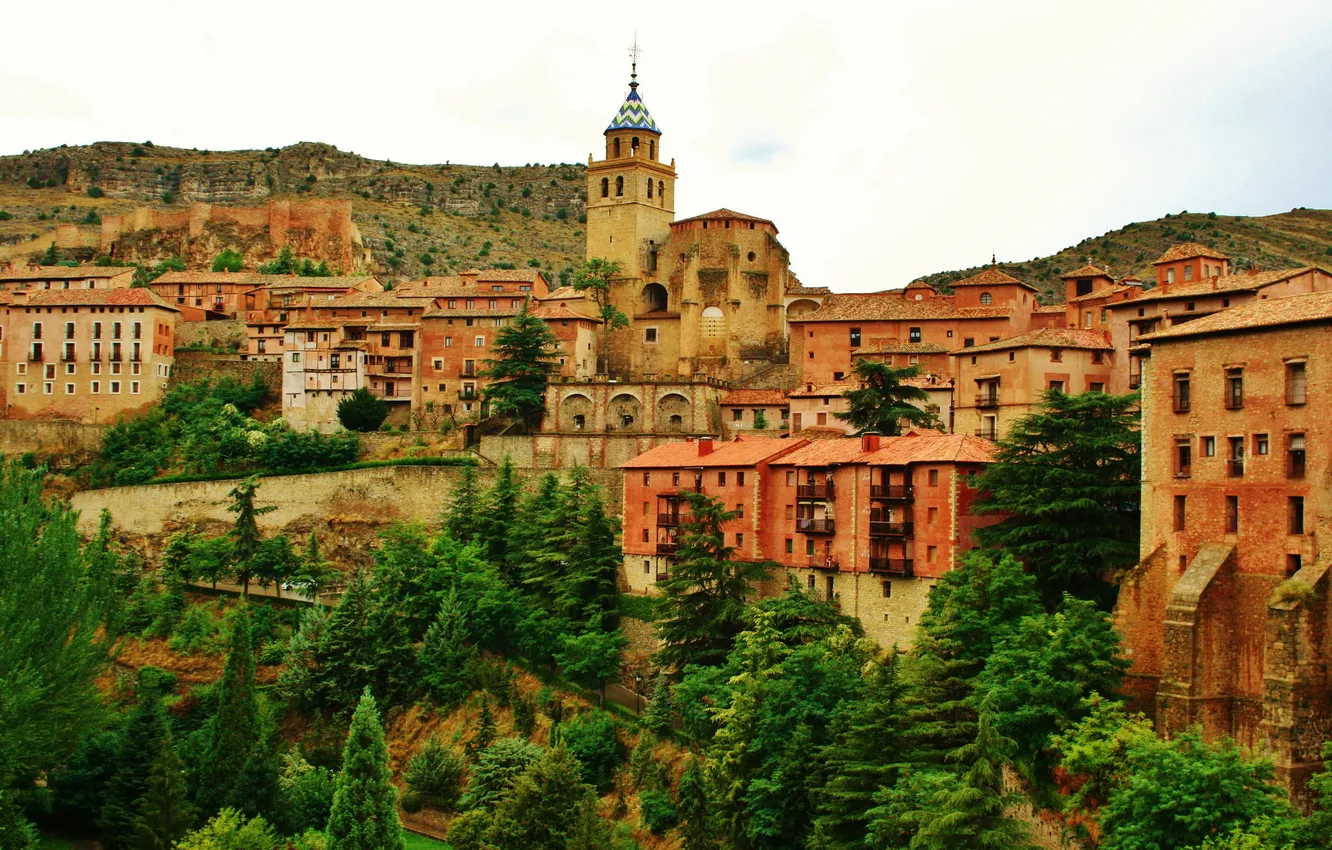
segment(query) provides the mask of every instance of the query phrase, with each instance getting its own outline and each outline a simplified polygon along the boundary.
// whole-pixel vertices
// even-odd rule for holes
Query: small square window
[[[654,327],[649,327],[644,330],[644,343],[656,343],[658,340],[658,329]]]
[[[928,486],[938,486],[939,478],[939,471],[936,469],[930,469],[928,472]]]
[[[744,543],[744,533],[736,533],[736,547],[742,547]]]
[[[1201,444],[1202,446],[1202,455],[1205,457],[1214,457],[1216,452],[1216,437],[1208,436],[1202,438]]]
[[[68,383],[64,385],[64,390],[65,394],[74,394],[75,390],[75,385],[72,383]]]
[[[1267,434],[1256,434],[1254,437],[1254,455],[1259,456],[1264,456],[1269,454],[1269,450],[1270,442]]]

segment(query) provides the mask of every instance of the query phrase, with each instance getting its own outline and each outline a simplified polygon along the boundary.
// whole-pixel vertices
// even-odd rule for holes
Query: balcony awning
[[[996,374],[980,376],[973,379],[978,383],[988,381],[993,381],[998,382],[1002,376]]]

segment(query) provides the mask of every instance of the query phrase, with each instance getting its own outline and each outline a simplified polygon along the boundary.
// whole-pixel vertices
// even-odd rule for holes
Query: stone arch
[[[624,192],[624,176],[616,176],[616,196],[623,196]]]
[[[649,139],[649,159],[655,161],[657,157],[656,150],[656,144],[654,139]]]
[[[600,183],[600,195],[604,198],[609,196],[609,179],[606,177],[602,177]]]
[[[686,430],[691,420],[691,406],[688,398],[679,392],[667,392],[657,402],[657,430],[662,431],[678,432]]]
[[[651,200],[654,196],[654,183],[653,179],[649,177],[647,180],[647,198]]]
[[[614,158],[620,158],[621,154],[621,144],[620,139],[618,136],[613,139],[613,152]]]
[[[789,317],[802,315],[813,312],[819,308],[818,302],[808,299],[797,299],[789,304],[786,309],[787,316]]]
[[[662,284],[653,282],[646,285],[642,291],[642,304],[644,312],[659,311],[667,311],[669,303],[668,292]]]
[[[561,401],[559,411],[559,429],[565,431],[577,431],[588,430],[592,429],[595,406],[591,398],[581,393],[571,393]]]
[[[701,315],[701,332],[704,337],[715,338],[725,336],[725,315],[719,306],[708,306],[703,309]]]
[[[640,144],[639,136],[632,136],[630,142],[630,155],[633,157],[637,157]]]
[[[607,423],[609,429],[620,431],[641,431],[643,427],[642,405],[640,400],[635,396],[626,392],[621,392],[612,397],[609,402],[607,414],[608,418]]]

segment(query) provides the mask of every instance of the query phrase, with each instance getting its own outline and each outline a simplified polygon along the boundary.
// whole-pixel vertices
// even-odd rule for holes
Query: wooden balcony
[[[914,495],[914,489],[912,485],[893,485],[871,484],[870,491],[870,499],[898,500],[913,499]]]
[[[980,408],[993,408],[999,406],[999,398],[997,394],[987,393],[977,394],[975,401],[975,407]]]
[[[871,520],[869,524],[869,534],[873,537],[912,537],[914,533],[914,522],[892,522]]]
[[[811,568],[834,570],[840,570],[840,562],[835,556],[811,554],[807,556],[807,566]]]
[[[678,552],[680,546],[678,542],[658,542],[656,545],[656,553],[659,555],[673,555]]]
[[[369,390],[374,396],[388,400],[401,400],[410,401],[412,394],[411,388],[395,388],[391,391],[380,388],[372,388]]]
[[[674,527],[691,522],[693,519],[692,515],[675,513],[657,513],[657,525],[667,527]]]
[[[835,533],[835,520],[831,518],[818,519],[808,518],[796,518],[796,531],[806,534],[831,534]]]
[[[910,559],[879,557],[870,556],[869,561],[869,569],[871,573],[887,574],[908,577],[914,577],[914,561]]]
[[[1245,461],[1242,459],[1231,459],[1227,461],[1227,478],[1243,478],[1245,470]]]
[[[833,482],[829,481],[821,484],[798,484],[796,498],[800,499],[829,501],[835,499],[835,486]]]

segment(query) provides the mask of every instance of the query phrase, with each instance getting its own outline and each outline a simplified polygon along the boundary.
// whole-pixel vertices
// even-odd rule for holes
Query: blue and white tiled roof
[[[637,82],[630,82],[631,89],[613,120],[607,128],[607,132],[618,130],[643,130],[660,134],[661,131],[648,111],[637,91]]]

